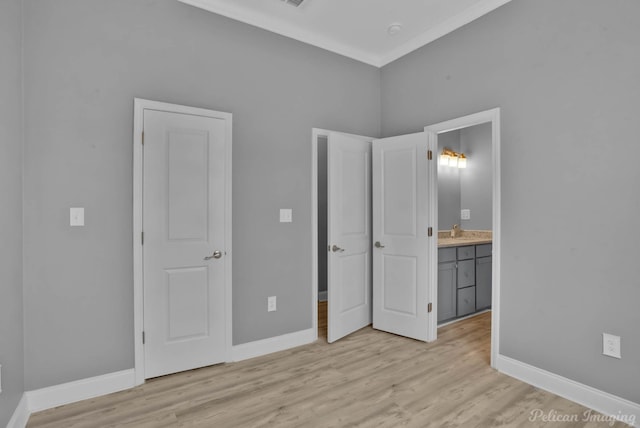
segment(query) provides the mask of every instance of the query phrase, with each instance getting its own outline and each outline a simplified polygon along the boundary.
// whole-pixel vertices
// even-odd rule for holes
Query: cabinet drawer
[[[462,289],[458,289],[457,304],[457,316],[462,316],[467,315],[472,313],[476,311],[475,294],[475,287],[474,286],[465,288]]]
[[[471,246],[457,247],[457,259],[460,260],[473,259],[475,256],[475,246]]]
[[[438,263],[448,262],[457,260],[456,259],[456,249],[457,248],[454,247],[450,248],[442,248],[438,250]]]
[[[482,244],[476,246],[476,257],[482,257],[491,256],[492,254],[492,244]]]
[[[464,260],[458,262],[458,273],[457,284],[458,288],[462,288],[470,286],[475,285],[475,260],[471,259],[472,260]]]

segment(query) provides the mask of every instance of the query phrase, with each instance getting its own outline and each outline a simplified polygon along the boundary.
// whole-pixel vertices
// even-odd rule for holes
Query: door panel
[[[328,343],[333,342],[371,323],[371,226],[370,185],[371,175],[370,139],[337,133],[330,133],[327,140],[328,178],[328,240],[329,246],[328,271]]]
[[[225,246],[225,178],[226,122],[222,119],[152,110],[144,110],[143,217],[144,242],[143,249],[144,283],[145,378],[154,377],[225,361],[225,275],[226,263],[220,259],[204,259],[218,249],[224,255]]]
[[[382,233],[386,235],[416,237],[416,222],[417,166],[417,151],[413,146],[405,149],[391,150],[386,150],[382,159],[382,171],[393,172],[385,175],[382,183],[384,187],[383,192],[383,229]]]
[[[207,267],[171,269],[164,270],[167,274],[168,296],[168,329],[167,342],[205,336],[208,332],[208,321],[209,317]]]
[[[429,188],[428,184],[427,137],[425,133],[414,134],[377,140],[373,142],[373,240],[376,244],[373,253],[373,328],[421,340],[427,340],[431,319],[428,312],[429,281],[428,268],[429,257],[428,234],[428,206]]]
[[[169,240],[176,240],[193,239],[203,241],[207,241],[209,212],[207,190],[209,170],[208,166],[208,134],[203,132],[174,132],[168,134],[168,211],[168,218]]]
[[[394,313],[397,315],[415,317],[417,313],[417,302],[415,298],[417,290],[417,262],[416,257],[399,256],[387,255],[383,254],[383,279],[382,283],[383,291],[382,309],[386,312]]]

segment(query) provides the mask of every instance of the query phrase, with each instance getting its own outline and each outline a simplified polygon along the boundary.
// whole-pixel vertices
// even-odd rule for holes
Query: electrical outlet
[[[292,221],[292,209],[280,209],[280,222],[283,223],[291,223]]]
[[[470,220],[470,209],[462,209],[461,212],[461,219],[464,220]]]
[[[620,336],[616,336],[611,334],[603,333],[603,355],[610,356],[616,358],[621,359],[621,340]]]
[[[267,310],[268,312],[272,312],[277,310],[277,303],[276,296],[270,296],[268,297],[267,306]]]

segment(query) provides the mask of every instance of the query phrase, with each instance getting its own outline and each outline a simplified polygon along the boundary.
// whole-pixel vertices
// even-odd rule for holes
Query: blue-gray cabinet
[[[438,252],[438,323],[459,317],[465,316],[491,307],[492,253],[492,244],[483,244],[454,247],[440,248]]]
[[[477,245],[476,257],[477,257],[475,261],[476,265],[475,271],[476,275],[476,310],[483,310],[491,307],[492,301],[492,245],[490,244]]]
[[[475,290],[475,286],[471,286],[457,290],[457,317],[468,315],[476,311],[475,305],[476,301]]]
[[[456,317],[457,285],[457,271],[455,259],[452,261],[439,262],[438,266],[438,304],[437,308],[438,314],[438,322],[445,320],[451,319]]]

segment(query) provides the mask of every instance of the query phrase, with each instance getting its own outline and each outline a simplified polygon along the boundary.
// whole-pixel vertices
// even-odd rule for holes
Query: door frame
[[[209,117],[225,120],[225,225],[225,248],[226,254],[224,258],[225,268],[225,351],[225,361],[230,361],[232,345],[232,197],[232,114],[206,109],[173,104],[137,98],[134,98],[133,165],[133,241],[134,335],[134,363],[135,385],[143,384],[145,380],[144,347],[142,340],[144,328],[144,290],[142,234],[143,226],[143,150],[144,110],[154,110],[175,113]]]
[[[424,128],[428,135],[430,147],[434,150],[436,163],[438,158],[437,150],[438,146],[437,134],[486,123],[492,123],[492,186],[493,190],[492,223],[492,233],[493,239],[492,246],[492,313],[491,336],[491,367],[496,368],[496,364],[499,350],[500,306],[500,298],[501,234],[501,205],[500,122],[500,107],[484,111],[431,125]],[[438,272],[437,267],[437,238],[430,243],[432,249],[430,261],[431,300],[434,304],[437,319],[437,278]],[[438,210],[438,194],[437,167],[432,169],[429,179],[431,187],[431,199],[429,203],[431,208],[434,224],[438,224],[437,214]],[[432,326],[432,337],[437,337],[437,321]]]
[[[365,139],[373,141],[377,138],[358,135],[318,128],[312,128],[311,161],[311,241],[312,266],[311,273],[312,295],[311,302],[312,324],[313,336],[312,341],[316,341],[318,338],[318,239],[318,143],[318,137],[329,137],[329,133],[338,133],[360,139]]]

